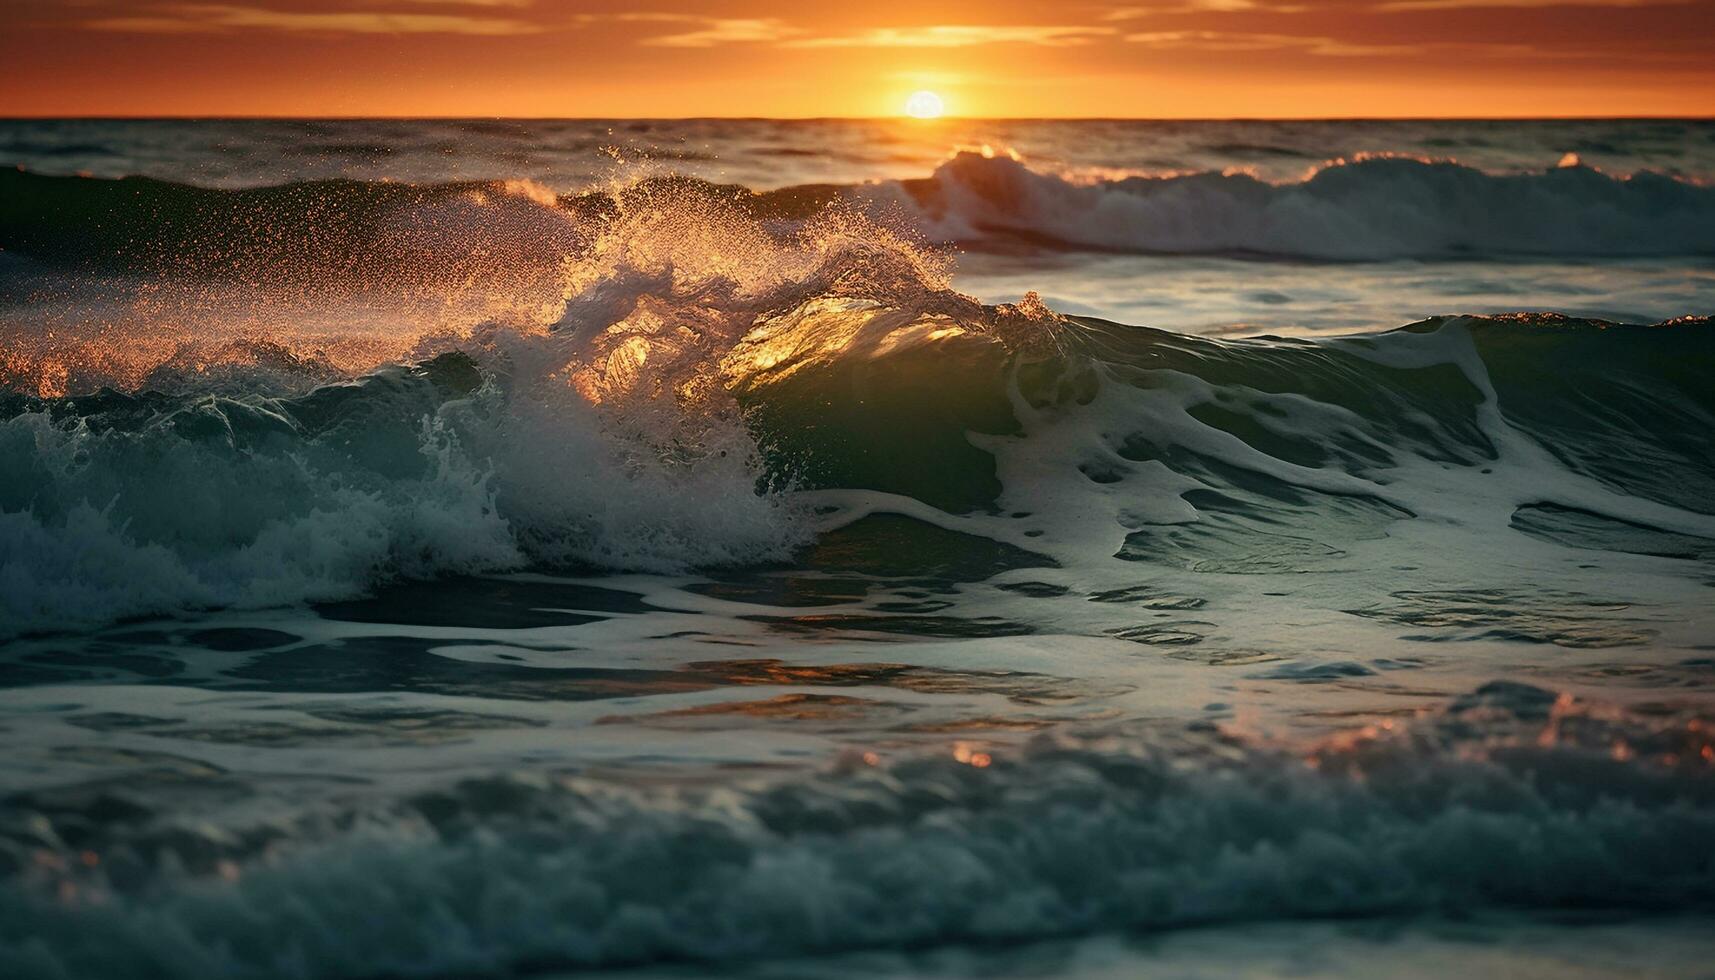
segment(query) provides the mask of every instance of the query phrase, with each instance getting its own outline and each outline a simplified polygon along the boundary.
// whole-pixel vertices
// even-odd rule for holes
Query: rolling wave
[[[1715,330],[1706,319],[1643,327],[1541,318],[1436,320],[1377,337],[1321,342],[1220,342],[1018,308],[991,308],[930,288],[902,306],[820,282],[812,296],[770,313],[780,293],[727,302],[741,327],[687,339],[648,290],[575,311],[558,332],[533,337],[500,331],[428,360],[286,395],[151,391],[48,398],[14,395],[1,402],[0,448],[14,464],[0,479],[0,618],[7,634],[98,624],[124,616],[215,606],[260,606],[357,595],[389,579],[536,567],[672,571],[788,560],[819,531],[880,507],[1037,550],[1096,547],[1119,558],[1205,570],[1294,570],[1400,521],[1434,513],[1475,534],[1497,523],[1579,547],[1701,558],[1715,553],[1715,404],[1701,380],[1715,362]],[[1027,541],[1001,512],[1037,510],[1051,532]],[[1107,537],[1053,532],[1054,521],[1087,524],[1094,512]],[[819,494],[847,493],[831,518]],[[679,297],[707,314],[709,292]]]
[[[1111,930],[1151,930],[1264,920],[1426,914],[1706,911],[1715,895],[1706,842],[1715,829],[1708,731],[1695,719],[1636,715],[1517,683],[1490,683],[1415,721],[1359,729],[1297,750],[1199,728],[1038,739],[1012,757],[972,766],[942,755],[880,763],[850,759],[828,771],[713,791],[683,788],[651,793],[567,776],[504,773],[419,792],[371,810],[312,813],[235,832],[118,822],[92,846],[105,858],[93,866],[59,850],[50,824],[34,831],[39,857],[0,898],[0,966],[13,976],[502,975],[685,961],[707,971],[755,957],[1037,940]]]
[[[512,261],[549,261],[586,243],[617,206],[697,195],[719,200],[776,226],[796,226],[833,203],[908,226],[930,240],[980,247],[1090,249],[1163,254],[1229,254],[1344,261],[1502,256],[1664,256],[1715,255],[1715,187],[1647,171],[1620,177],[1575,164],[1537,173],[1493,174],[1459,164],[1402,157],[1367,157],[1314,167],[1298,182],[1270,183],[1244,173],[1194,173],[1084,181],[1036,171],[1009,157],[961,151],[926,178],[852,185],[805,185],[764,192],[681,177],[652,177],[616,189],[561,195],[525,182],[499,181],[425,185],[334,180],[240,190],[213,190],[142,178],[118,180],[46,176],[20,171],[0,173],[0,249],[53,260],[193,271],[269,268],[285,257],[308,269],[357,272],[422,260],[438,243],[501,255]]]
[[[1429,259],[1493,255],[1584,256],[1705,255],[1715,252],[1715,188],[1648,172],[1618,178],[1578,165],[1538,173],[1496,175],[1453,163],[1378,156],[1322,166],[1297,183],[1269,183],[1242,173],[1203,173],[1078,183],[1033,171],[1015,160],[964,152],[938,169],[933,178],[902,184],[931,238],[976,242],[998,236],[1065,247],[1168,254],[1252,254],[1290,258],[1337,260]]]

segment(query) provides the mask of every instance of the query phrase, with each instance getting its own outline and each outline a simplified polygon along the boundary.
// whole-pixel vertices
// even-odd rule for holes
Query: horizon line
[[[1715,122],[1715,113],[1703,115],[1642,114],[1614,115],[1547,114],[1541,115],[1448,115],[1208,116],[945,116],[929,119],[890,115],[868,116],[643,115],[639,116],[592,115],[546,116],[542,115],[386,114],[171,114],[0,114],[0,122],[55,121],[349,121],[353,122],[408,121],[628,122],[890,122],[929,127],[948,122],[1141,122],[1162,123],[1185,122],[1383,122],[1654,121]]]

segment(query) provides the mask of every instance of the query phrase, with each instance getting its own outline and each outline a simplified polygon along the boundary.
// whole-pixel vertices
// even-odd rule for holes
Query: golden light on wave
[[[944,102],[941,97],[932,91],[920,90],[910,95],[905,104],[905,111],[908,116],[920,119],[928,119],[939,118],[943,114],[945,107]]]

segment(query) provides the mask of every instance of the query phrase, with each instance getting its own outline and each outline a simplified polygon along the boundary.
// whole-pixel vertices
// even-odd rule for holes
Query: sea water
[[[1715,123],[1682,121],[1321,123],[587,121],[12,121],[1,125],[0,292],[0,972],[8,976],[928,975],[1195,976],[1700,973],[1715,885],[1715,327]]]

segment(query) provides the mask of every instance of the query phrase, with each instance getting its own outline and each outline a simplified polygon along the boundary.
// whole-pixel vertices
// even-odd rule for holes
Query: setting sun
[[[941,97],[932,91],[922,90],[911,94],[905,103],[905,111],[908,116],[920,119],[929,119],[938,118],[943,115],[945,106]]]

